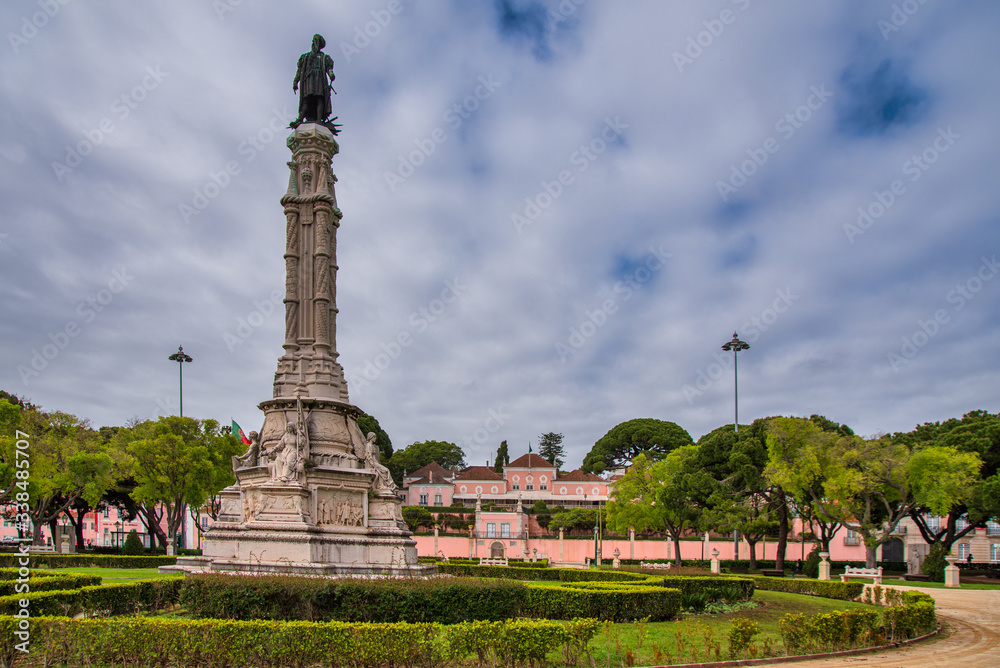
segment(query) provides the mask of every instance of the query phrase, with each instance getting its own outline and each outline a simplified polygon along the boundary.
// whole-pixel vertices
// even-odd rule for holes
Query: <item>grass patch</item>
[[[102,584],[119,584],[139,580],[172,577],[179,577],[175,574],[162,574],[156,568],[136,569],[128,569],[93,567],[81,567],[79,568],[37,569],[53,573],[57,572],[71,574],[95,575],[102,578]]]
[[[675,621],[656,623],[635,622],[605,625],[604,630],[590,642],[589,649],[597,664],[621,666],[666,665],[673,663],[693,663],[728,659],[728,634],[734,618],[745,618],[757,622],[762,633],[753,640],[762,653],[770,646],[773,655],[785,653],[777,621],[788,613],[799,613],[808,615],[859,608],[880,610],[879,606],[787,593],[757,590],[752,599],[759,604],[755,609],[716,615],[685,615]],[[717,659],[715,652],[716,645],[720,651]]]

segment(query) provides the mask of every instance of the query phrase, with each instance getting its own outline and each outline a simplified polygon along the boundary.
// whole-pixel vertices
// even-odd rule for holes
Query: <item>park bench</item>
[[[785,577],[785,573],[784,570],[768,569],[761,569],[761,575],[771,577]]]
[[[921,574],[903,574],[903,579],[907,581],[930,581],[930,576]]]
[[[842,582],[847,582],[849,578],[873,578],[876,585],[881,585],[882,581],[882,567],[874,568],[855,568],[850,566],[846,566],[845,573],[840,576]]]
[[[43,552],[54,553],[55,551],[53,546],[49,545],[33,545],[29,547],[29,552]]]
[[[670,562],[662,563],[658,563],[640,562],[640,568],[655,569],[664,569],[668,570],[672,568],[673,564]]]
[[[479,565],[498,566],[508,566],[508,562],[507,558],[480,558]]]
[[[732,574],[749,574],[749,567],[745,566],[730,566],[728,571]]]

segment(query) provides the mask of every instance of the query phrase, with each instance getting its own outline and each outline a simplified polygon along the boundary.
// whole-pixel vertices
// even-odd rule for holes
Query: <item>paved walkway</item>
[[[1000,668],[1000,590],[951,590],[918,588],[935,598],[938,618],[944,629],[936,638],[903,649],[832,659],[813,660],[786,664],[798,668],[832,668],[836,666],[857,666],[861,668],[930,668],[941,666],[952,668]]]

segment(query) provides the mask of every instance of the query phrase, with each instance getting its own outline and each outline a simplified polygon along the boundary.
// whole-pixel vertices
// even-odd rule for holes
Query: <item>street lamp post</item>
[[[732,351],[734,354],[734,431],[738,434],[738,352],[742,350],[749,350],[749,345],[739,339],[735,331],[732,340],[722,345],[721,348],[725,351]],[[734,543],[734,561],[739,560],[739,531],[734,529],[733,533]]]
[[[193,358],[183,352],[182,346],[179,346],[177,352],[169,356],[169,360],[179,362],[179,377],[180,399],[180,417],[183,417],[183,372],[182,374],[183,363],[187,362],[188,363],[193,362]]]

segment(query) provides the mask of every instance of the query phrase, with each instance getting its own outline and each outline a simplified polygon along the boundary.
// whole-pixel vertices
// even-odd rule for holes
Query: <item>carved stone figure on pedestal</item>
[[[259,465],[260,453],[259,433],[256,431],[251,431],[249,435],[250,443],[247,451],[242,456],[232,456],[232,465],[234,473],[239,469],[244,468],[255,467]]]
[[[286,427],[286,431],[281,441],[268,453],[275,456],[271,471],[271,479],[275,481],[288,482],[295,481],[298,476],[298,470],[301,459],[300,454],[300,446],[301,428],[294,423],[289,423]]]

